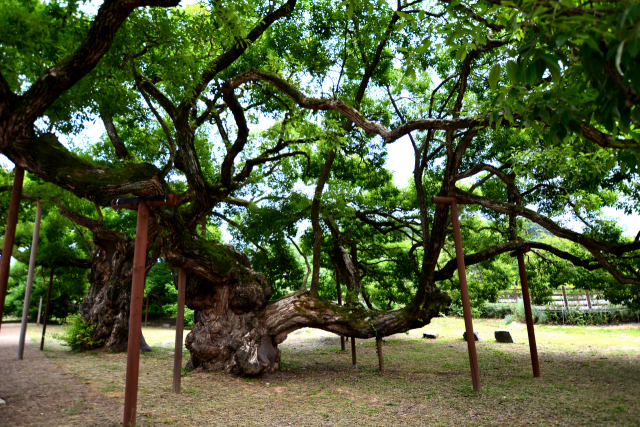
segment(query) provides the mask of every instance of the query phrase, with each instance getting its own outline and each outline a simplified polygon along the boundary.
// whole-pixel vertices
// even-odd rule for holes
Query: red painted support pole
[[[336,272],[336,277],[337,293],[338,305],[342,305],[341,288],[341,284],[340,273],[337,269]],[[342,336],[340,337],[341,343],[341,350],[345,352],[345,338],[346,337]]]
[[[537,350],[531,306],[527,277],[523,254],[528,248],[517,252],[517,256],[522,289],[522,294],[525,312],[530,350],[533,372],[534,377],[540,377],[540,371]]]
[[[461,290],[461,297],[463,305],[463,310],[468,348],[469,357],[473,387],[474,391],[481,391],[481,386],[473,328],[469,294],[468,289],[462,244],[459,220],[458,213],[457,204],[454,200],[451,204],[451,214],[454,236],[457,265],[459,274],[459,278]]]
[[[134,427],[136,423],[137,399],[140,351],[142,303],[144,296],[144,276],[147,252],[149,208],[145,203],[138,203],[138,211],[132,281],[130,308],[127,362],[123,423],[123,427]]]
[[[1,328],[10,269],[10,262],[15,239],[15,234],[22,191],[24,176],[24,170],[21,166],[16,166],[14,172],[14,181],[11,196],[4,241],[2,255],[0,258],[0,328]]]
[[[175,346],[173,380],[173,393],[179,394],[181,390],[181,380],[182,358],[183,337],[184,315],[185,294],[186,288],[186,269],[183,267],[179,267],[179,277],[177,310]]]
[[[147,294],[146,300],[145,317],[145,327],[147,326],[148,314],[149,294],[148,296]]]
[[[136,197],[112,199],[111,206],[116,209],[134,209],[138,210],[132,281],[128,341],[127,362],[123,422],[123,427],[134,427],[136,423],[137,401],[141,332],[141,321],[144,296],[145,276],[145,270],[147,251],[149,212],[149,207],[154,206],[176,205],[178,200],[176,195],[161,195],[145,198]]]
[[[381,373],[384,373],[384,364],[382,350],[382,337],[377,335],[376,340],[377,350],[379,362],[379,369]]]
[[[351,339],[351,343],[352,359],[352,366],[353,368],[357,368],[356,348],[355,336],[354,338],[352,335]]]

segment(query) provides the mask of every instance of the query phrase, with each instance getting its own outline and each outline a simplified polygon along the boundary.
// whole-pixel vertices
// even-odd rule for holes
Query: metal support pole
[[[384,373],[384,366],[382,350],[382,337],[377,335],[376,340],[377,349],[379,364],[379,368],[380,372]]]
[[[15,234],[22,191],[24,176],[24,170],[21,166],[16,166],[14,172],[14,179],[11,196],[4,241],[3,244],[2,256],[0,258],[0,329],[1,327],[10,269],[10,264],[15,238]]]
[[[123,427],[134,427],[136,423],[137,399],[141,332],[141,317],[144,288],[148,232],[149,208],[146,203],[138,203],[138,209],[135,247],[132,280],[129,325],[126,380],[124,404]]]
[[[341,285],[341,281],[340,274],[339,270],[336,270],[336,277],[337,293],[338,305],[342,305]],[[341,343],[341,350],[345,352],[345,337],[341,335],[340,339]]]
[[[356,352],[356,348],[355,337],[351,337],[351,342],[352,362],[352,366],[353,368],[357,368]]]
[[[54,274],[55,269],[51,266],[50,278],[45,309],[43,324],[43,328],[41,341],[40,350],[43,351],[45,339],[46,328],[47,324],[48,312],[49,308],[52,285]]]
[[[451,202],[451,217],[452,221],[455,245],[457,265],[461,290],[461,297],[463,305],[463,310],[467,341],[473,387],[474,391],[481,391],[481,384],[479,372],[473,327],[470,302],[466,274],[458,213],[457,204],[455,200]]]
[[[186,269],[183,267],[179,267],[179,277],[177,311],[174,361],[173,380],[173,393],[179,394],[181,390],[181,380],[182,358],[183,337],[184,315],[185,294],[186,286]]]
[[[537,349],[532,314],[526,269],[525,267],[523,253],[520,251],[517,255],[520,276],[521,280],[522,294],[525,312],[530,350],[533,372],[534,377],[540,377],[540,372]]]
[[[17,356],[17,360],[23,360],[29,309],[34,276],[38,242],[42,209],[40,201],[36,201],[37,206],[32,241],[27,281],[23,306],[23,311]]]
[[[39,306],[37,316],[37,321],[36,326],[40,326],[40,322],[42,309],[43,299],[44,298],[40,297]]]

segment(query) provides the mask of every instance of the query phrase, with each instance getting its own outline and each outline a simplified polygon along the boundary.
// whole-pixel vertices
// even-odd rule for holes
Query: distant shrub
[[[74,314],[68,317],[68,321],[63,332],[59,334],[52,334],[53,338],[63,341],[65,346],[69,346],[74,351],[80,351],[89,350],[99,346],[103,343],[104,340],[93,341],[92,338],[97,325],[92,324],[91,322],[84,319],[78,314]]]
[[[623,307],[613,307],[605,309],[581,310],[573,308],[568,309],[546,308],[540,308],[532,306],[532,315],[534,323],[543,324],[591,325],[601,325],[622,323],[639,322],[640,312],[635,312]],[[526,322],[524,305],[522,301],[515,304],[485,304],[479,307],[472,307],[472,318],[490,318],[497,319],[504,318],[508,325],[514,321]],[[460,317],[463,317],[463,310],[461,306],[453,304],[449,307],[448,315]]]
[[[512,313],[512,306],[505,304],[486,304],[480,307],[480,313],[481,313],[480,317],[485,318],[503,318],[507,315]]]
[[[194,326],[194,310],[190,309],[185,306],[184,309],[184,326]],[[163,305],[163,309],[164,313],[167,313],[170,317],[177,318],[177,301],[176,303]]]
[[[563,310],[547,310],[546,313],[547,318],[545,323],[552,324],[581,325],[602,325],[624,323],[637,322],[639,313],[620,307],[611,307],[613,308],[589,310],[584,311],[571,308]]]

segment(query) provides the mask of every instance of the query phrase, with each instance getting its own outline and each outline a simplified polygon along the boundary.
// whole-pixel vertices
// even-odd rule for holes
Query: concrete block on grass
[[[437,339],[439,336],[440,335],[436,333],[432,333],[428,332],[427,333],[423,333],[423,338],[426,339]]]

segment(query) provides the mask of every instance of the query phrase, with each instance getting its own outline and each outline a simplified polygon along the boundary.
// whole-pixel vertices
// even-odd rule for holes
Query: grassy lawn
[[[141,356],[138,413],[146,415],[145,425],[300,425],[447,425],[451,426],[530,425],[639,425],[640,414],[640,328],[638,324],[602,327],[554,326],[535,326],[543,378],[533,379],[525,324],[515,323],[506,326],[503,320],[475,320],[474,325],[483,341],[477,343],[482,393],[472,392],[466,343],[462,340],[463,320],[456,318],[438,318],[425,328],[386,338],[383,348],[386,372],[379,375],[374,340],[357,341],[358,369],[352,369],[349,345],[346,353],[339,350],[339,338],[322,331],[304,329],[292,334],[282,345],[282,368],[280,372],[256,378],[243,378],[221,373],[191,373],[183,375],[181,395],[171,394],[174,330],[155,327],[143,328],[145,339],[156,351]],[[121,402],[123,397],[126,355],[103,352],[71,353],[49,340],[46,355],[55,363],[94,389]],[[493,332],[498,329],[509,329],[516,344],[499,344],[494,341]],[[440,333],[438,340],[420,339],[426,331]],[[54,326],[50,332],[58,332],[60,327]],[[189,358],[185,348],[183,362]]]

